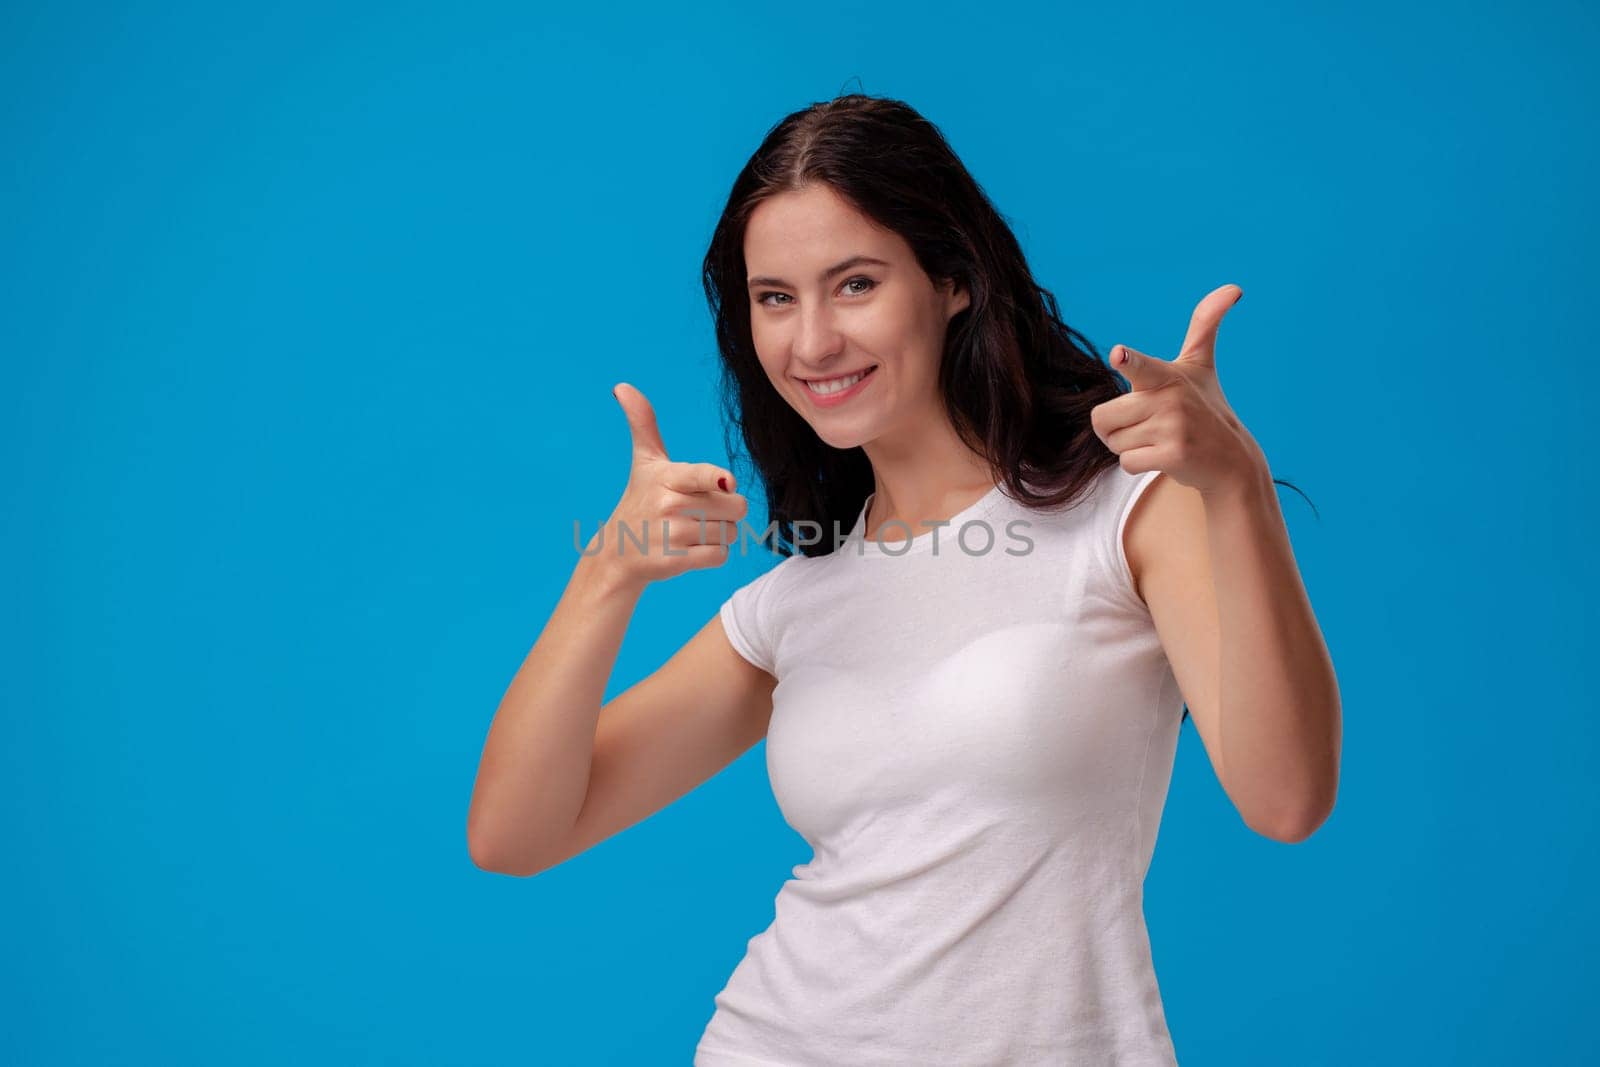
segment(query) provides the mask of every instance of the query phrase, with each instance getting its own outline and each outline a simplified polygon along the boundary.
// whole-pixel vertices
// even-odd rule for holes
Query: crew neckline
[[[992,514],[1004,498],[1004,483],[996,483],[980,498],[937,527],[928,526],[908,539],[881,541],[870,539],[866,536],[865,520],[876,493],[870,493],[864,502],[845,542],[854,549],[853,554],[864,556],[875,555],[894,557],[932,552],[935,538],[939,536],[939,552],[961,551],[956,538],[963,524]],[[894,520],[903,527],[909,527],[910,523]]]

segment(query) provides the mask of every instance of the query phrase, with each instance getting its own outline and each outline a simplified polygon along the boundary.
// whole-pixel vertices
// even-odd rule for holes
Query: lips
[[[876,369],[877,365],[868,365],[867,367],[823,378],[799,379],[804,382],[818,384],[825,384],[849,378],[857,374],[863,374]]]
[[[842,376],[843,381],[855,376],[855,381],[851,384],[825,393],[817,391],[807,384],[806,390],[810,403],[818,409],[829,409],[848,402],[870,387],[877,365],[872,365],[862,371],[854,372],[850,375]],[[839,381],[841,378],[830,378],[823,381]]]

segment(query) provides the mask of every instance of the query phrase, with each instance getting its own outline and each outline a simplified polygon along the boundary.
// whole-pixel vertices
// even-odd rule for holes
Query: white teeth
[[[809,389],[814,393],[820,395],[828,395],[849,388],[862,379],[866,372],[862,371],[844,378],[830,380],[822,382],[806,382]]]

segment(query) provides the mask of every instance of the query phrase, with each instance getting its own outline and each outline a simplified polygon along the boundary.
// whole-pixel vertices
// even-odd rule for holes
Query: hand
[[[703,569],[720,565],[728,558],[727,545],[738,541],[738,523],[747,513],[747,501],[736,491],[732,473],[714,464],[671,462],[661,439],[652,406],[640,391],[623,382],[613,390],[629,424],[633,444],[630,474],[623,495],[603,529],[592,538],[586,549],[607,568],[619,568],[625,583],[641,587],[651,581],[669,578],[690,569]]]
[[[1239,286],[1224,286],[1212,291],[1197,305],[1178,356],[1169,362],[1120,346],[1113,347],[1111,365],[1129,381],[1133,391],[1091,408],[1091,422],[1096,435],[1119,457],[1122,468],[1131,474],[1159,470],[1207,495],[1234,489],[1269,470],[1263,452],[1230,408],[1222,392],[1215,369],[1215,341],[1222,318],[1243,295]]]

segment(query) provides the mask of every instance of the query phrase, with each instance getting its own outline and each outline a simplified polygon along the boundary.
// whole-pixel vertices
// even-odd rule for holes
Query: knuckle
[[[661,486],[654,495],[652,509],[656,514],[661,515],[669,513],[675,509],[679,502],[677,492]]]

